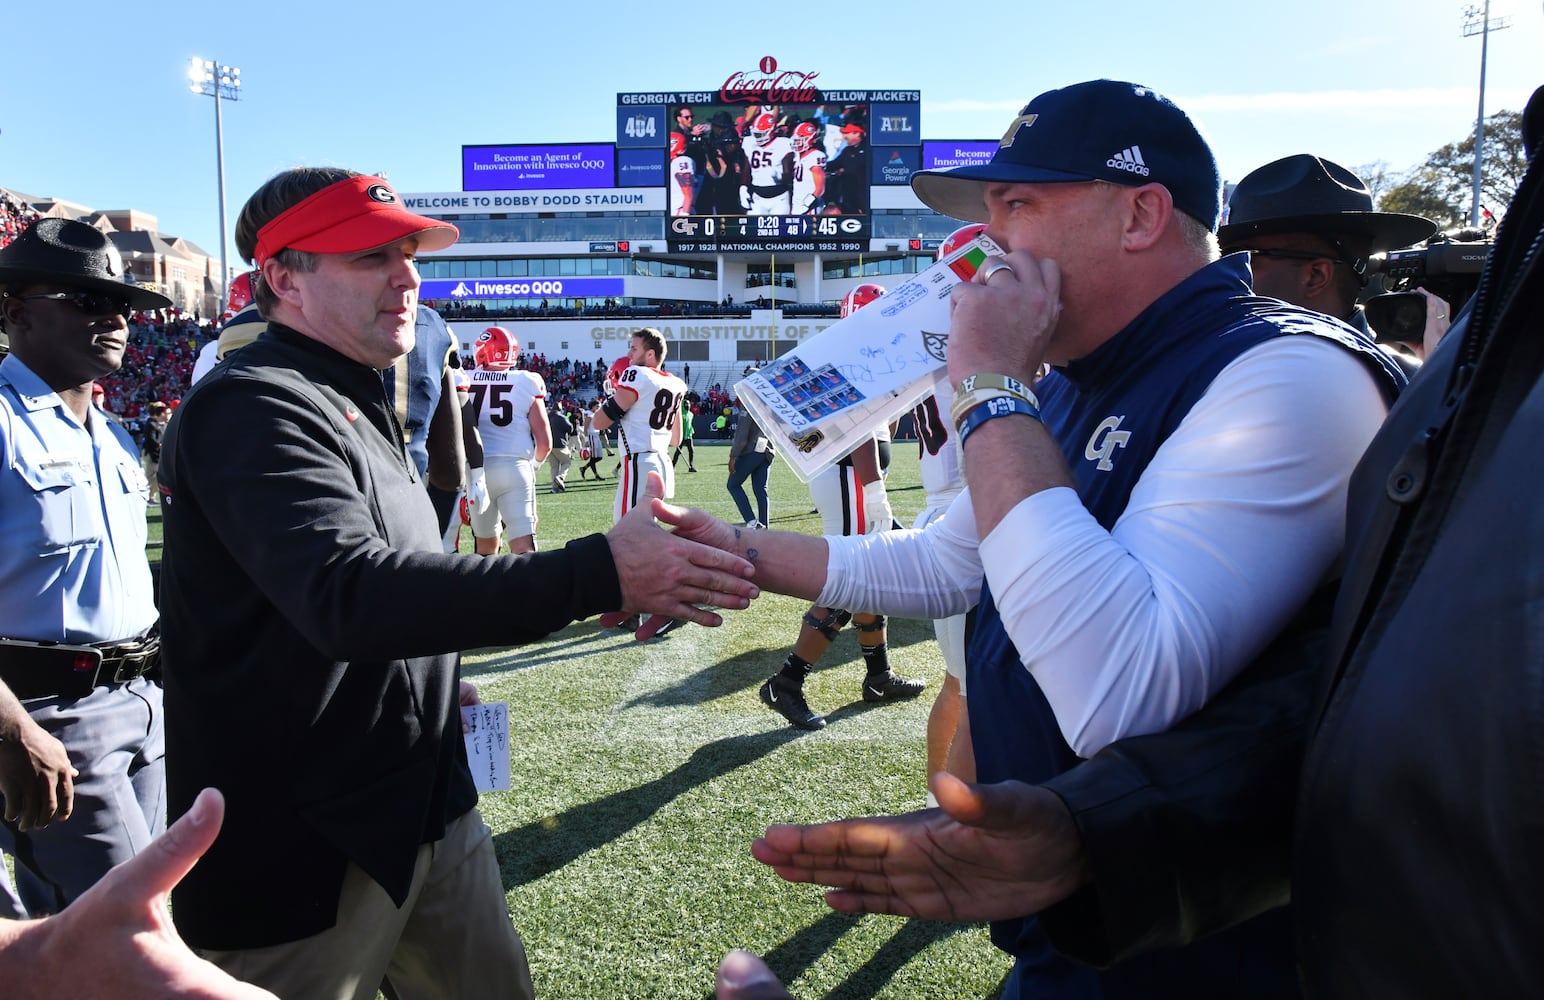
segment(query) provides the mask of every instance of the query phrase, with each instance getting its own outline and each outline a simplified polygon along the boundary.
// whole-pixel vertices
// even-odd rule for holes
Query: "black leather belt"
[[[79,645],[0,638],[0,677],[19,699],[50,697],[84,697],[97,687],[125,684],[154,670],[159,666],[160,646],[158,626],[154,626],[141,636],[117,642]]]

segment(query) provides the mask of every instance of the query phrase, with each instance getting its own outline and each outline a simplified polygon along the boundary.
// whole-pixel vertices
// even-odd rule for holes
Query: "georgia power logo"
[[[397,201],[396,193],[390,188],[383,184],[376,184],[370,186],[366,191],[367,196],[380,203],[387,204],[395,204]]]

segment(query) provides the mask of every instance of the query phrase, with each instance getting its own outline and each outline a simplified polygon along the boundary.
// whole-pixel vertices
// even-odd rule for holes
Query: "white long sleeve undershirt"
[[[927,530],[830,539],[826,584],[816,604],[931,619],[959,613],[978,602],[983,573],[1014,645],[1046,695],[1068,744],[1084,757],[1122,737],[1164,730],[1200,707],[1266,646],[1320,583],[1334,576],[1343,542],[1345,497],[1351,472],[1387,411],[1372,377],[1350,353],[1315,336],[1278,337],[1243,354],[1220,373],[1145,469],[1113,531],[1104,531],[1070,488],[1052,488],[1024,498],[978,546],[969,489]]]

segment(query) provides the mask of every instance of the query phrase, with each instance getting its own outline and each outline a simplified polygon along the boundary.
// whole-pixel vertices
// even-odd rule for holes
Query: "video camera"
[[[1426,317],[1426,299],[1414,291],[1422,287],[1449,303],[1452,315],[1456,315],[1478,287],[1480,276],[1493,245],[1488,233],[1473,229],[1461,229],[1438,234],[1430,239],[1425,247],[1377,254],[1368,259],[1366,274],[1380,276],[1385,293],[1372,296],[1364,304],[1366,318],[1378,341],[1384,343],[1420,343],[1423,339]]]

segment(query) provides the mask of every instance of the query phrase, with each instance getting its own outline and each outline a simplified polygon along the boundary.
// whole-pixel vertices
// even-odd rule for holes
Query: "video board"
[[[462,191],[519,191],[614,187],[617,173],[615,150],[611,144],[521,145],[466,145],[462,147]]]
[[[666,239],[671,252],[812,250],[858,252],[866,249],[872,232],[870,184],[906,182],[899,169],[881,170],[879,165],[915,161],[920,141],[920,92],[913,90],[824,90],[816,85],[817,72],[780,71],[775,58],[762,57],[755,72],[731,74],[716,90],[618,94],[617,156],[636,156],[633,150],[657,150],[663,164],[667,201]]]

